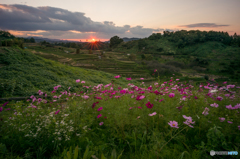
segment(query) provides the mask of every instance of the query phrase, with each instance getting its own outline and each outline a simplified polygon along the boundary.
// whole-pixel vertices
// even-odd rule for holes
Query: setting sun
[[[95,40],[96,39],[92,39],[93,43]]]

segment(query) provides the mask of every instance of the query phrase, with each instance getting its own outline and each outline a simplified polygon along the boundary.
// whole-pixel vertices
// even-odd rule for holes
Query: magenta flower
[[[240,124],[238,127],[240,131]]]
[[[156,112],[151,113],[153,114],[149,114],[149,116],[153,116],[157,114]]]
[[[144,80],[144,78],[139,78],[142,80]]]
[[[57,91],[54,90],[50,93],[55,93]]]
[[[218,108],[216,107],[220,106],[216,103],[212,104],[210,104],[210,106]]]
[[[94,97],[97,99],[103,99],[100,97]]]
[[[161,102],[165,99],[161,99],[161,100],[158,101]]]
[[[202,114],[206,116],[206,115],[210,114],[208,113],[209,109],[209,108],[206,107]]]
[[[179,81],[179,79],[176,79],[176,81]]]
[[[234,122],[228,121],[227,122],[231,124]]]
[[[0,112],[2,112],[3,111],[3,107],[0,107]]]
[[[56,86],[55,85],[54,90],[58,90],[58,86]]]
[[[59,98],[57,96],[53,96],[53,98]]]
[[[101,114],[100,114],[96,117],[99,118],[103,115]]]
[[[168,124],[172,127],[179,128],[178,126],[178,122],[174,121],[170,121]]]
[[[183,105],[175,108],[177,108],[177,109],[181,110],[183,106]]]
[[[118,75],[116,76],[114,77],[116,78],[120,78],[122,76]]]
[[[4,110],[7,111],[11,110],[11,108],[7,108],[7,109]]]
[[[85,83],[85,81],[80,82],[83,83]]]
[[[225,118],[221,118],[219,117],[220,122],[222,122],[226,119]]]
[[[125,94],[126,92],[126,90],[120,90],[121,95],[122,94]]]
[[[103,125],[104,122],[100,122],[99,124],[100,126]]]
[[[131,76],[130,78],[126,78],[126,80],[131,80]]]
[[[142,95],[138,95],[136,98],[136,100],[141,100],[146,97]]]
[[[148,103],[146,103],[147,108],[151,109],[153,107],[153,103],[152,105],[149,101]]]
[[[188,125],[188,126],[193,128],[193,126],[189,124],[193,124],[196,123],[191,120],[193,119],[188,119],[190,120],[186,120],[185,122],[182,122],[187,125]]]
[[[142,107],[137,107],[140,109],[142,109]]]
[[[224,82],[222,83],[225,84],[228,82],[226,81]]]
[[[174,93],[170,93],[169,96],[171,98],[172,98],[176,95]]]
[[[157,69],[155,69],[154,72],[157,72]]]
[[[78,79],[77,78],[76,83],[79,83],[80,81],[80,79]]]
[[[198,99],[198,97],[196,96],[193,98]]]
[[[223,99],[221,96],[218,96],[216,99],[220,101]]]
[[[10,102],[5,102],[2,106],[4,107],[5,106]]]
[[[99,107],[97,111],[101,111],[103,107],[100,107],[100,109]]]
[[[59,110],[54,113],[57,114],[61,111]]]

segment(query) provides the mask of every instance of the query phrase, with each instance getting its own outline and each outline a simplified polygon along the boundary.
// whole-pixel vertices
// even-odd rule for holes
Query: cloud
[[[6,30],[19,31],[28,31],[28,34],[39,36],[65,36],[68,34],[72,36],[68,38],[78,37],[79,39],[79,35],[86,39],[87,35],[104,36],[101,38],[108,38],[116,35],[120,36],[124,36],[147,37],[154,32],[163,31],[164,29],[143,28],[143,26],[139,26],[131,27],[130,25],[118,26],[115,25],[114,22],[109,21],[99,22],[93,21],[88,17],[85,16],[85,13],[79,12],[72,12],[64,9],[46,6],[44,7],[32,7],[30,6],[17,4],[13,5],[8,5],[0,4],[0,29]],[[42,30],[46,31],[33,34],[31,32],[37,31]],[[27,36],[27,32],[25,35]]]
[[[228,25],[218,25],[214,23],[194,23],[196,24],[192,24],[179,26],[178,27],[193,28],[197,28],[201,27],[208,28],[214,28],[219,27],[230,26]]]

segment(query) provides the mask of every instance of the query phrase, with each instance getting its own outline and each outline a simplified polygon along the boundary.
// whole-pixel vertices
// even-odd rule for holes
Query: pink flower
[[[136,100],[141,100],[146,97],[142,95],[138,95],[136,98]]]
[[[230,110],[233,109],[232,105],[227,105],[226,108]]]
[[[141,116],[136,117],[139,119],[140,117]]]
[[[219,117],[220,122],[222,122],[226,119],[225,118],[221,118]]]
[[[210,114],[208,113],[209,109],[209,108],[206,107],[202,114],[206,116],[206,115]]]
[[[126,78],[126,80],[131,80],[131,76],[130,78]]]
[[[139,78],[142,80],[144,80],[144,78]]]
[[[96,117],[99,118],[103,115],[101,114],[100,114]]]
[[[57,114],[61,111],[59,110],[54,113]]]
[[[228,121],[227,122],[231,124],[234,122]]]
[[[129,110],[133,108],[134,107],[130,107]]]
[[[85,83],[85,81],[80,82],[83,83]]]
[[[122,94],[125,94],[126,92],[126,90],[120,90],[121,95]]]
[[[103,107],[100,107],[100,109],[99,107],[97,111],[101,111]]]
[[[137,107],[140,109],[142,109],[142,107]]]
[[[221,101],[223,99],[220,95],[219,97],[218,95],[217,100]]]
[[[226,81],[224,82],[222,83],[225,84],[228,82]]]
[[[179,81],[179,79],[176,79],[176,81]]]
[[[55,85],[54,90],[58,90],[58,86],[56,86]]]
[[[104,122],[100,122],[99,124],[100,126],[103,125]]]
[[[215,103],[214,104],[210,104],[210,106],[215,107],[217,108],[219,105]]]
[[[157,114],[156,112],[151,113],[153,114],[149,114],[149,116],[153,116]]]
[[[171,98],[172,98],[176,95],[174,93],[170,93],[169,96]]]
[[[114,77],[116,78],[120,78],[122,76],[118,75],[116,76]]]
[[[148,103],[146,103],[147,108],[151,109],[153,107],[153,103],[152,105],[149,101]]]
[[[55,93],[57,91],[54,90],[50,93]]]
[[[59,98],[57,96],[53,96],[53,98]]]
[[[161,102],[165,99],[161,99],[161,100],[158,101]]]
[[[157,69],[155,69],[154,72],[157,72]]]
[[[83,95],[82,98],[87,99],[90,97],[86,95]]]
[[[196,96],[193,98],[198,99],[198,97]]]
[[[179,128],[178,126],[178,122],[174,121],[170,121],[168,124],[172,127]]]
[[[240,124],[238,127],[240,131]]]
[[[77,78],[76,83],[79,83],[80,81],[80,79],[78,79]]]
[[[3,107],[0,107],[0,112],[2,112],[3,111]]]

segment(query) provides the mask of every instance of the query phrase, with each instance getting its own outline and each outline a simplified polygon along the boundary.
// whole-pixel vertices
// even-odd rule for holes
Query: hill
[[[211,74],[224,77],[233,80],[238,81],[240,78],[240,36],[235,35],[230,37],[227,33],[208,31],[210,32],[192,31],[179,31],[177,32],[165,32],[163,35],[159,34],[153,34],[147,38],[135,41],[123,42],[118,45],[111,50],[117,52],[124,52],[130,54],[135,54],[138,60],[146,63],[153,73],[153,69],[163,70],[164,65],[172,66],[181,69],[177,72],[187,72],[183,69],[192,70],[189,72],[194,72],[197,74]],[[153,68],[152,63],[155,63]]]
[[[1,47],[0,50],[0,86],[1,88],[0,97],[26,96],[32,95],[37,93],[39,89],[46,92],[50,93],[53,89],[54,86],[61,85],[62,90],[67,90],[70,86],[72,91],[76,91],[83,87],[76,83],[76,79],[80,79],[82,81],[86,81],[86,85],[106,84],[111,83],[111,79],[114,79],[114,74],[106,73],[105,72],[86,69],[73,67],[66,65],[37,56],[30,52],[21,49],[17,47]],[[116,84],[121,85],[125,85],[129,82],[125,79],[121,78]],[[131,83],[136,83],[135,81],[131,81]]]

